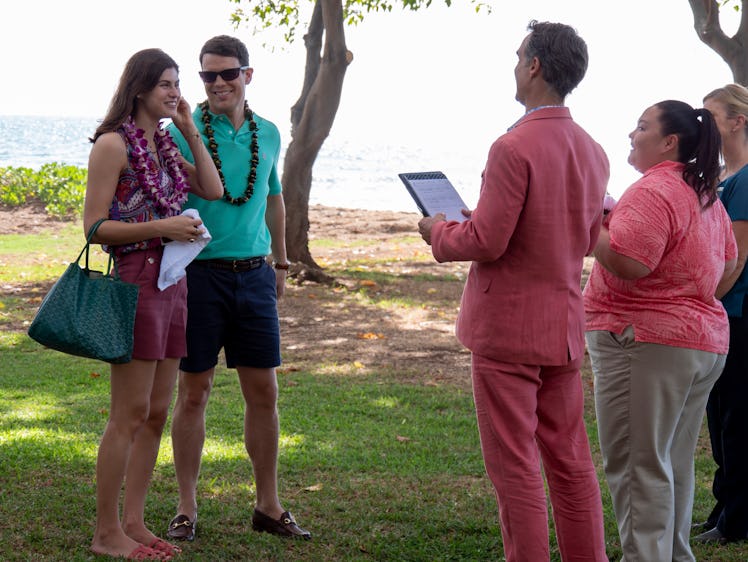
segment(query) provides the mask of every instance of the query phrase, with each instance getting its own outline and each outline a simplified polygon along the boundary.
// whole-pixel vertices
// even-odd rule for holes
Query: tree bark
[[[748,86],[748,13],[746,9],[746,0],[741,0],[741,19],[738,30],[732,38],[728,37],[721,28],[719,17],[719,6],[717,0],[688,0],[694,16],[694,28],[700,40],[721,56],[728,65],[733,75],[733,79],[737,83]]]
[[[320,150],[331,129],[339,106],[345,74],[352,57],[345,44],[342,0],[316,0],[312,17],[304,41],[307,52],[304,81],[300,97],[291,110],[292,134],[284,161],[282,183],[287,215],[286,220],[286,245],[289,259],[315,269],[321,269],[314,260],[309,250],[309,197],[311,189],[313,165]]]

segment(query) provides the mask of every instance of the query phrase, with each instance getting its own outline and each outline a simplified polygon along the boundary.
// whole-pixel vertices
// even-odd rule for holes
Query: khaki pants
[[[696,561],[689,545],[694,485],[694,454],[709,392],[722,371],[726,356],[697,350],[647,343],[634,342],[634,328],[628,327],[621,336],[605,331],[590,331],[586,336],[595,379],[595,400],[600,442],[606,476],[611,493],[623,550],[623,561],[634,562]]]

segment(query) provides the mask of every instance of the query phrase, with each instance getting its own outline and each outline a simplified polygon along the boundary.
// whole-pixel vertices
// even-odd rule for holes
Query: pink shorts
[[[123,281],[139,285],[139,293],[135,321],[133,359],[148,360],[159,360],[167,358],[180,358],[186,356],[186,330],[187,308],[186,303],[187,287],[185,278],[162,291],[158,289],[157,284],[163,252],[163,247],[135,251],[116,257],[118,272]]]

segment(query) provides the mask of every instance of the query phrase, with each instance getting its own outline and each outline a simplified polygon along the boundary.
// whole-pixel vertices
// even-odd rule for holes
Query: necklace
[[[243,194],[237,198],[233,197],[227,192],[225,178],[222,171],[220,158],[218,154],[218,148],[211,122],[212,118],[208,109],[208,102],[205,101],[199,104],[202,114],[201,119],[204,125],[205,133],[208,139],[208,147],[224,188],[223,200],[228,202],[233,205],[240,206],[247,202],[252,196],[256,179],[257,168],[259,161],[258,137],[257,133],[258,127],[253,117],[253,113],[249,108],[245,99],[244,108],[244,112],[245,118],[248,122],[251,133],[251,140],[250,149],[251,153],[250,166],[250,170],[247,179],[247,186]]]
[[[168,182],[163,182],[162,172],[148,148],[148,143],[144,131],[136,126],[131,115],[122,125],[127,142],[130,147],[131,166],[140,184],[145,192],[152,200],[160,213],[169,216],[181,212],[182,205],[186,199],[189,188],[189,183],[180,158],[178,149],[167,131],[163,130],[160,121],[154,135],[154,140],[156,147],[156,152],[163,160],[164,170],[173,182],[170,190]]]
[[[554,108],[565,107],[562,105],[541,105],[529,110],[521,117],[511,126],[506,131],[510,131],[514,128],[529,115],[534,112],[543,109],[550,108]]]

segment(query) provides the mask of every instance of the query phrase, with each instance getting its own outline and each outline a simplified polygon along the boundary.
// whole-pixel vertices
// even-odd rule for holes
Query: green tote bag
[[[72,355],[96,359],[111,363],[128,363],[132,358],[134,322],[139,289],[136,284],[126,283],[120,279],[115,262],[110,255],[106,274],[89,269],[89,250],[90,240],[104,219],[93,225],[88,234],[86,244],[75,262],[70,264],[45,297],[28,331],[30,337],[46,347]],[[81,267],[80,262],[85,252],[85,267]]]

